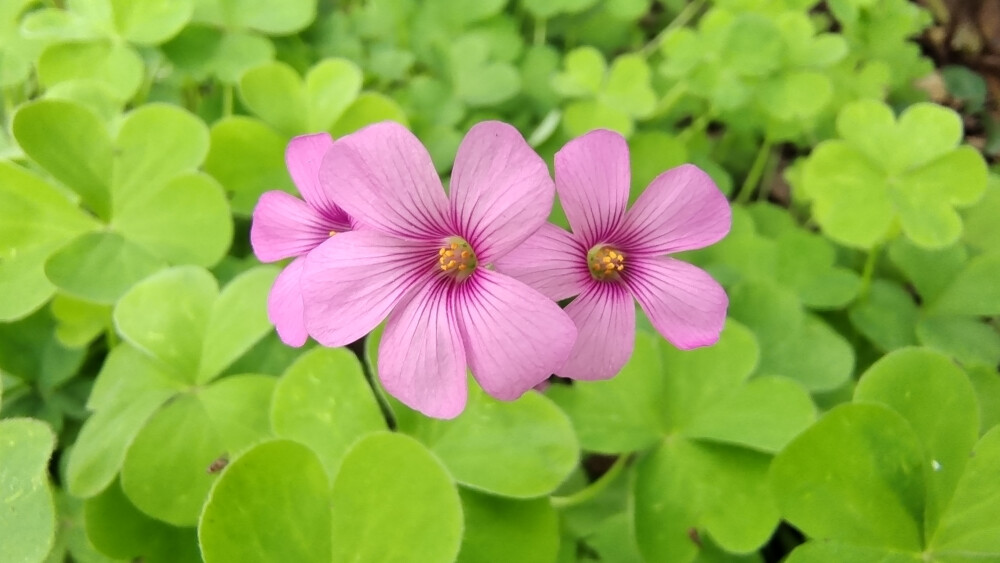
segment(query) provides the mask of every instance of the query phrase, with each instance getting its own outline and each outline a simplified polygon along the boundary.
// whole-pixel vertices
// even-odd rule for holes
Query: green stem
[[[223,115],[227,117],[231,116],[233,112],[233,84],[226,83],[223,87],[222,95]]]
[[[859,299],[866,297],[870,289],[878,256],[882,247],[877,244],[870,249],[863,268],[861,283],[859,290]]]
[[[677,136],[679,139],[686,143],[689,142],[692,137],[706,130],[712,119],[712,111],[707,111],[695,120]]]
[[[567,508],[579,505],[595,498],[609,486],[622,472],[631,460],[632,455],[620,455],[611,467],[602,475],[598,479],[591,483],[586,487],[568,496],[555,496],[550,498],[552,506],[556,508]]]
[[[705,4],[705,0],[694,0],[688,4],[673,20],[640,50],[640,54],[644,57],[647,57],[657,50],[662,42],[669,33],[685,25],[694,18]]]
[[[534,28],[534,37],[533,39],[534,45],[539,46],[544,45],[546,41],[547,29],[546,30],[547,22],[545,18],[536,18]]]
[[[655,109],[652,115],[649,119],[664,115],[671,110],[676,103],[682,99],[687,90],[687,84],[681,80],[675,84],[660,100]]]
[[[751,168],[737,194],[735,201],[739,203],[747,203],[760,181],[771,152],[772,144],[770,137],[766,135],[753,163]]]

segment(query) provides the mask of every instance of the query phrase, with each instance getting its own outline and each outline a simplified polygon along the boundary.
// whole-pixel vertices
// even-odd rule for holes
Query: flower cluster
[[[595,381],[615,376],[631,355],[635,331],[635,298],[658,332],[683,350],[715,343],[723,326],[728,300],[724,290],[705,271],[665,255],[703,247],[724,238],[731,225],[729,202],[705,173],[689,164],[661,173],[626,213],[630,181],[628,147],[619,134],[599,129],[568,142],[555,156],[555,183],[545,163],[510,124],[486,121],[473,127],[458,148],[447,194],[422,143],[400,124],[384,121],[334,141],[326,133],[293,138],[286,154],[288,169],[304,201],[282,192],[264,193],[254,212],[250,242],[263,262],[295,257],[277,279],[268,301],[268,313],[284,343],[300,347],[309,335],[325,346],[342,346],[359,339],[386,320],[377,368],[384,389],[404,403],[432,417],[452,418],[465,409],[467,368],[490,396],[512,400],[552,375]],[[557,191],[573,233],[546,222]],[[563,310],[556,301],[576,297]]]

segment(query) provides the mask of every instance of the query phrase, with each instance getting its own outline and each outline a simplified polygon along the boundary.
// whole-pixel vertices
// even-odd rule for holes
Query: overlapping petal
[[[686,164],[667,171],[657,176],[640,196],[626,215],[624,222],[615,237],[624,247],[644,254],[659,255],[701,248],[717,242],[728,234],[732,221],[731,208],[726,198],[707,174],[694,165]]]
[[[264,262],[271,262],[295,256],[300,256],[311,250],[330,237],[330,231],[334,229],[329,220],[298,198],[282,191],[270,191],[263,194],[254,208],[250,234],[251,245],[257,258]]]
[[[306,326],[310,335],[324,345],[334,347],[346,345],[362,337],[376,327],[408,293],[432,279],[437,262],[437,244],[406,240],[374,231],[358,230],[335,235],[307,255],[302,276],[303,298],[306,304],[305,312]]]
[[[566,231],[549,223],[544,223],[542,227],[514,250],[495,262],[496,270],[523,282],[552,300],[558,301],[580,294],[593,280],[586,266],[586,249]]]
[[[281,341],[290,346],[299,347],[304,345],[308,337],[305,325],[302,293],[301,286],[301,276],[305,261],[303,256],[294,260],[278,275],[268,295],[267,312],[269,320],[274,325]]]
[[[689,349],[715,344],[724,325],[728,304],[728,298],[723,288],[706,272],[690,264],[668,257],[631,257],[624,278],[625,284],[635,297],[653,325],[662,336],[680,349]]]
[[[563,209],[575,235],[587,247],[601,242],[615,231],[623,218],[628,200],[630,181],[629,151],[625,140],[620,134],[606,130],[595,130],[568,142],[555,156],[556,186]]]
[[[419,288],[406,303],[395,309],[389,317],[379,348],[378,369],[380,379],[386,391],[407,405],[429,416],[440,418],[453,418],[464,410],[467,398],[466,357],[455,313],[449,305],[449,295],[454,289],[450,279],[439,277]]]
[[[561,368],[567,359],[576,337],[576,329],[571,319],[554,302],[519,281],[497,272],[481,269],[455,289],[453,306],[461,324],[467,359],[473,375],[486,392],[499,399],[514,400]]]
[[[600,380],[610,378],[618,374],[631,356],[635,339],[635,305],[631,294],[622,284],[594,282],[588,289],[566,307],[565,311],[577,326],[578,332],[576,343],[566,364],[555,373],[560,376],[578,380]]]
[[[521,243],[544,223],[549,214],[554,198],[554,186],[545,163],[530,147],[514,127],[501,122],[487,121],[475,125],[464,138],[457,153],[450,183],[452,211],[460,232],[473,245],[481,261],[490,262],[504,255]]]
[[[346,212],[335,203],[332,193],[319,179],[320,167],[325,154],[334,143],[328,132],[294,137],[286,147],[285,160],[288,171],[295,185],[309,206],[317,210],[332,223],[332,230],[339,232],[350,230],[351,222]]]
[[[447,231],[450,224],[447,199],[429,154],[417,138],[402,125],[392,122],[381,122],[367,127],[337,140],[324,156],[320,172],[320,180],[344,210],[359,223],[401,238],[423,240],[436,239],[455,234]]]

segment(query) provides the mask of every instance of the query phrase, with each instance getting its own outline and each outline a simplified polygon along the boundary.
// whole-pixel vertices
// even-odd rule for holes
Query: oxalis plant
[[[0,563],[66,562],[653,563],[965,563],[1000,560],[1000,183],[992,169],[994,139],[971,144],[965,126],[989,113],[985,81],[967,68],[941,69],[951,106],[936,105],[917,84],[937,69],[915,42],[933,18],[907,0],[376,0],[334,3],[311,0],[11,0],[0,3],[0,346]]]

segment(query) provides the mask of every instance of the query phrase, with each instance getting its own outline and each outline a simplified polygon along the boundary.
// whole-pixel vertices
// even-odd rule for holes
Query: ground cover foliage
[[[991,131],[986,85],[977,73],[953,65],[938,72],[915,41],[934,20],[930,12],[906,0],[663,0],[368,0],[11,0],[0,3],[0,84],[4,99],[0,159],[0,562],[80,561],[517,562],[943,562],[1000,561],[1000,221],[1000,182],[987,165],[993,137],[967,144],[966,126]],[[496,401],[471,383],[467,410],[454,420],[428,419],[379,391],[376,377],[381,328],[351,348],[285,347],[266,318],[265,298],[281,267],[260,264],[249,250],[249,216],[263,191],[294,190],[283,157],[292,136],[327,131],[336,138],[383,119],[404,123],[424,142],[443,178],[467,129],[488,118],[513,123],[546,161],[569,140],[598,127],[619,131],[631,147],[632,199],[660,172],[688,161],[707,171],[733,202],[733,229],[721,243],[681,257],[707,270],[726,288],[730,302],[727,324],[716,346],[680,352],[656,333],[640,313],[635,353],[617,378],[596,382],[555,381],[512,402]],[[919,87],[929,75],[939,78],[937,91]],[[549,220],[569,226],[558,205]]]

